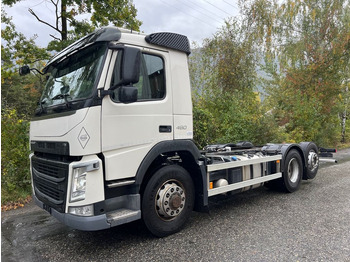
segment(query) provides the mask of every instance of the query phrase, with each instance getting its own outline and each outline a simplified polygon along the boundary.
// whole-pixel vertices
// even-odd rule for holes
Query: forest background
[[[224,26],[202,43],[192,43],[192,53],[189,58],[189,64],[193,98],[194,132],[194,140],[200,149],[208,144],[244,141],[250,141],[257,145],[262,145],[269,142],[278,143],[293,143],[303,141],[313,141],[324,147],[348,147],[350,139],[349,107],[350,101],[350,9],[349,1],[333,0],[287,0],[283,1],[267,0],[239,0],[240,16],[227,19]],[[108,1],[74,0],[49,0],[56,8],[56,24],[50,24],[40,18],[33,10],[29,10],[38,22],[55,29],[61,37],[53,37],[45,49],[35,45],[35,37],[39,32],[33,32],[33,38],[27,38],[15,28],[11,19],[2,8],[1,53],[1,202],[4,208],[21,206],[31,193],[29,165],[29,122],[35,110],[45,83],[45,76],[35,73],[21,78],[18,73],[19,66],[26,65],[41,69],[51,56],[79,38],[99,27],[112,24],[121,27],[138,30],[142,22],[136,19],[137,11],[131,0]],[[90,13],[90,19],[76,20],[77,14]],[[20,0],[3,0],[2,4],[11,6]]]

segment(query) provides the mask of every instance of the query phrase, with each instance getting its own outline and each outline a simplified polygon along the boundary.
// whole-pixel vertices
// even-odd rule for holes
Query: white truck
[[[156,236],[162,237],[179,231],[185,224],[193,210],[199,211],[208,210],[208,197],[229,192],[239,192],[264,185],[279,186],[287,192],[295,192],[299,187],[302,179],[314,179],[319,166],[319,150],[313,142],[304,142],[297,144],[268,144],[257,148],[248,142],[232,143],[224,145],[210,145],[200,151],[193,142],[193,129],[191,91],[188,67],[188,58],[190,47],[187,37],[172,33],[156,33],[148,35],[128,32],[114,27],[105,27],[79,40],[52,58],[43,70],[47,77],[47,82],[34,117],[30,124],[31,168],[33,197],[37,205],[68,226],[81,230],[101,230],[143,218],[146,227]],[[22,75],[30,72],[30,68],[26,66],[19,69]]]

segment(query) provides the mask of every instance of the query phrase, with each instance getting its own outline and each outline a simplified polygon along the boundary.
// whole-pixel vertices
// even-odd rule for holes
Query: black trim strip
[[[67,111],[58,113],[50,114],[39,116],[35,116],[35,117],[31,119],[31,122],[39,121],[42,120],[55,118],[64,117],[68,116],[73,115],[76,113],[76,110],[72,110],[74,111]]]
[[[38,171],[33,167],[32,170],[33,170],[33,174],[37,177],[45,180],[51,182],[60,183],[58,182],[63,182],[65,179],[65,177],[60,178],[56,178],[51,176],[46,175]]]
[[[51,154],[64,155],[69,156],[70,154],[70,150],[69,143],[67,142],[60,142],[42,141],[31,141],[30,143],[30,147],[32,151],[36,152],[47,153]]]
[[[35,191],[37,195],[39,195],[43,198],[45,198],[51,202],[56,205],[60,205],[63,204],[63,200],[60,200],[58,201],[52,198],[41,192],[40,191],[39,189],[35,187]]]

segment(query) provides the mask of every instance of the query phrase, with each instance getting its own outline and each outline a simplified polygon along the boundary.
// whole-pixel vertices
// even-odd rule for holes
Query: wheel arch
[[[283,147],[281,149],[282,157],[282,161],[281,170],[283,173],[284,169],[284,160],[285,158],[291,150],[295,149],[300,155],[302,162],[303,169],[304,169],[307,163],[307,162],[305,158],[305,153],[301,146],[298,144],[290,144]]]
[[[289,152],[293,149],[297,150],[297,151],[300,155],[302,160],[302,164],[304,168],[305,167],[307,163],[305,156],[306,152],[305,154],[304,144],[302,147],[300,144],[268,144],[262,148],[262,151],[268,154],[274,155],[275,154],[282,154],[282,159],[281,170],[283,173],[284,165],[284,161]],[[305,149],[307,146],[306,144],[306,146]]]

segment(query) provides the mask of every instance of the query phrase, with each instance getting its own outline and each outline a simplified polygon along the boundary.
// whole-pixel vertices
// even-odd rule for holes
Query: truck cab
[[[37,203],[66,224],[84,230],[95,230],[141,218],[139,189],[141,181],[136,181],[139,168],[145,157],[160,142],[179,140],[186,140],[188,144],[193,135],[191,94],[187,63],[187,56],[190,52],[188,39],[180,35],[169,33],[146,35],[128,32],[112,27],[105,27],[89,35],[70,46],[51,59],[43,70],[49,76],[35,116],[31,122],[30,129],[31,163],[34,195]],[[110,211],[122,210],[121,221],[111,222],[115,216]]]

